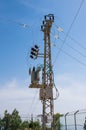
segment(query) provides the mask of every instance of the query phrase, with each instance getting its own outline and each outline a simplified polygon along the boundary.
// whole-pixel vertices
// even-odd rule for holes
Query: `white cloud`
[[[77,81],[73,78],[73,76],[66,74],[67,75],[62,75],[58,76],[57,80],[58,78],[57,82],[56,80],[57,87],[59,91],[60,95],[55,104],[55,112],[57,111],[58,113],[58,111],[62,113],[68,112],[69,110],[69,112],[72,111],[76,111],[77,109],[81,109],[86,108],[86,100],[85,102],[86,98],[86,84],[81,83],[83,82]]]
[[[32,114],[30,112],[33,110],[30,110],[30,108],[33,109],[34,101],[37,102],[38,98],[39,98],[38,95],[38,90],[34,89],[36,90],[28,88],[28,83],[25,87],[25,85],[24,86],[22,85],[21,87],[21,83],[20,83],[15,79],[13,79],[13,80],[7,83],[1,87],[0,92],[0,114],[2,114],[6,109],[11,112],[12,112],[15,107],[17,110],[20,110],[18,111],[23,114],[26,113]],[[27,83],[22,83],[25,84],[26,84]]]
[[[13,80],[0,87],[0,114],[2,114],[6,109],[11,112],[15,108],[22,114],[32,114],[30,113],[37,114],[41,114],[42,110],[42,104],[40,100],[39,99],[39,89],[32,89],[28,88],[28,84],[27,80],[22,82],[18,81],[15,79],[13,79]],[[59,91],[60,96],[59,97],[55,102],[55,113],[57,112],[64,113],[68,112],[75,111],[78,109],[82,109],[86,108],[86,87],[85,87],[86,85],[79,81],[77,81],[70,75],[66,74],[64,75],[60,75],[55,79],[55,83]]]

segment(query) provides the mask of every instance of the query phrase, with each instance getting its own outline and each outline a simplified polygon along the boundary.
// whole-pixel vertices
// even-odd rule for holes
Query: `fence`
[[[79,110],[71,112],[67,112],[67,113],[60,117],[60,121],[58,120],[57,119],[56,124],[53,125],[55,125],[55,129],[53,130],[86,130],[86,109],[82,110]],[[29,121],[33,120],[34,121],[39,121],[41,124],[42,125],[41,119],[41,115],[36,116],[30,115],[21,115],[21,117],[22,121],[26,120]],[[4,117],[0,115],[1,119],[2,118]]]
[[[68,112],[65,114],[63,115],[65,116],[60,117],[60,122],[61,126],[60,130],[86,130],[86,110],[79,110],[72,112]]]

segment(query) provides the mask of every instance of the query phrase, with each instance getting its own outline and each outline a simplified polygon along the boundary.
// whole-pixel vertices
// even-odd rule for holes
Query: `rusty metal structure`
[[[41,58],[42,56],[44,63],[43,61],[43,66],[41,67],[33,67],[32,71],[30,68],[29,73],[30,75],[31,73],[31,83],[29,87],[30,88],[39,88],[40,90],[40,99],[42,102],[43,107],[41,108],[43,108],[42,113],[42,130],[46,130],[47,129],[47,125],[49,124],[50,130],[53,130],[54,128],[54,102],[53,93],[54,81],[52,65],[51,50],[51,43],[50,34],[52,25],[54,21],[54,16],[53,14],[49,14],[44,16],[44,19],[41,26],[41,30],[44,34],[44,51],[41,55]],[[34,59],[35,59],[40,56],[39,51],[39,49],[37,45],[35,45],[34,48],[31,48],[31,53],[30,57]],[[42,77],[41,81],[42,81],[40,84],[39,72],[42,71]]]

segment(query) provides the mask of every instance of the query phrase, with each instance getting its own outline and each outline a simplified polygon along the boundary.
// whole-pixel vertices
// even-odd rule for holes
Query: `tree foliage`
[[[86,130],[86,118],[85,116],[84,128],[84,130]]]
[[[54,126],[55,128],[53,129],[60,130],[61,126],[60,119],[61,115],[62,117],[63,115],[59,113],[56,113],[54,116]]]
[[[6,109],[6,111],[5,111],[3,119],[1,119],[0,125],[3,130],[17,130],[19,127],[20,129],[21,119],[17,110],[15,108],[14,111],[13,110],[12,114],[9,114]]]
[[[23,121],[21,124],[21,130],[24,130],[25,128],[29,128],[29,122],[27,121]]]
[[[39,122],[37,121],[33,122],[32,120],[29,124],[29,128],[31,128],[35,130],[41,130],[41,127]]]
[[[30,122],[26,121],[22,121],[20,115],[19,117],[19,113],[15,108],[12,113],[13,114],[9,114],[7,110],[4,112],[4,117],[1,119],[0,117],[0,129],[5,130],[27,130],[25,129],[29,130],[33,130],[32,129],[36,130],[40,130],[41,128],[40,123],[37,121],[33,122],[32,119]]]
[[[23,121],[22,121],[18,111],[17,111],[15,108],[11,114],[9,113],[8,113],[7,109],[4,113],[4,117],[2,118],[0,118],[0,130],[41,130],[41,127],[39,121],[33,121],[33,118],[32,120],[28,122],[27,120]],[[55,125],[54,130],[60,130],[61,125],[60,122],[60,116],[62,116],[62,115],[58,113],[54,115],[54,127]],[[46,130],[49,130],[51,128],[46,128]]]

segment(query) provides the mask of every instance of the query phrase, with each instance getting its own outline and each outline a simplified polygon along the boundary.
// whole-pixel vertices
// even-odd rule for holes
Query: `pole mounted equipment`
[[[31,76],[31,83],[29,87],[32,88],[39,88],[40,90],[40,99],[42,102],[43,109],[42,110],[42,130],[46,130],[47,129],[47,125],[49,125],[50,129],[50,130],[54,130],[54,100],[53,95],[54,79],[52,66],[51,49],[51,43],[50,34],[52,25],[54,21],[54,16],[53,14],[49,14],[44,16],[44,19],[41,26],[41,30],[44,34],[44,51],[45,52],[41,53],[41,57],[43,58],[43,66],[38,68],[41,68],[39,69],[36,67],[31,68],[33,69],[29,69],[29,73]],[[37,59],[37,57],[40,57],[39,52],[39,48],[36,44],[32,49],[31,47],[31,52],[30,57],[34,59]],[[40,84],[39,72],[42,71],[42,77],[41,82]]]
[[[31,48],[30,58],[35,59],[37,59],[38,54],[39,50],[39,47],[37,45],[33,45],[35,46]]]

